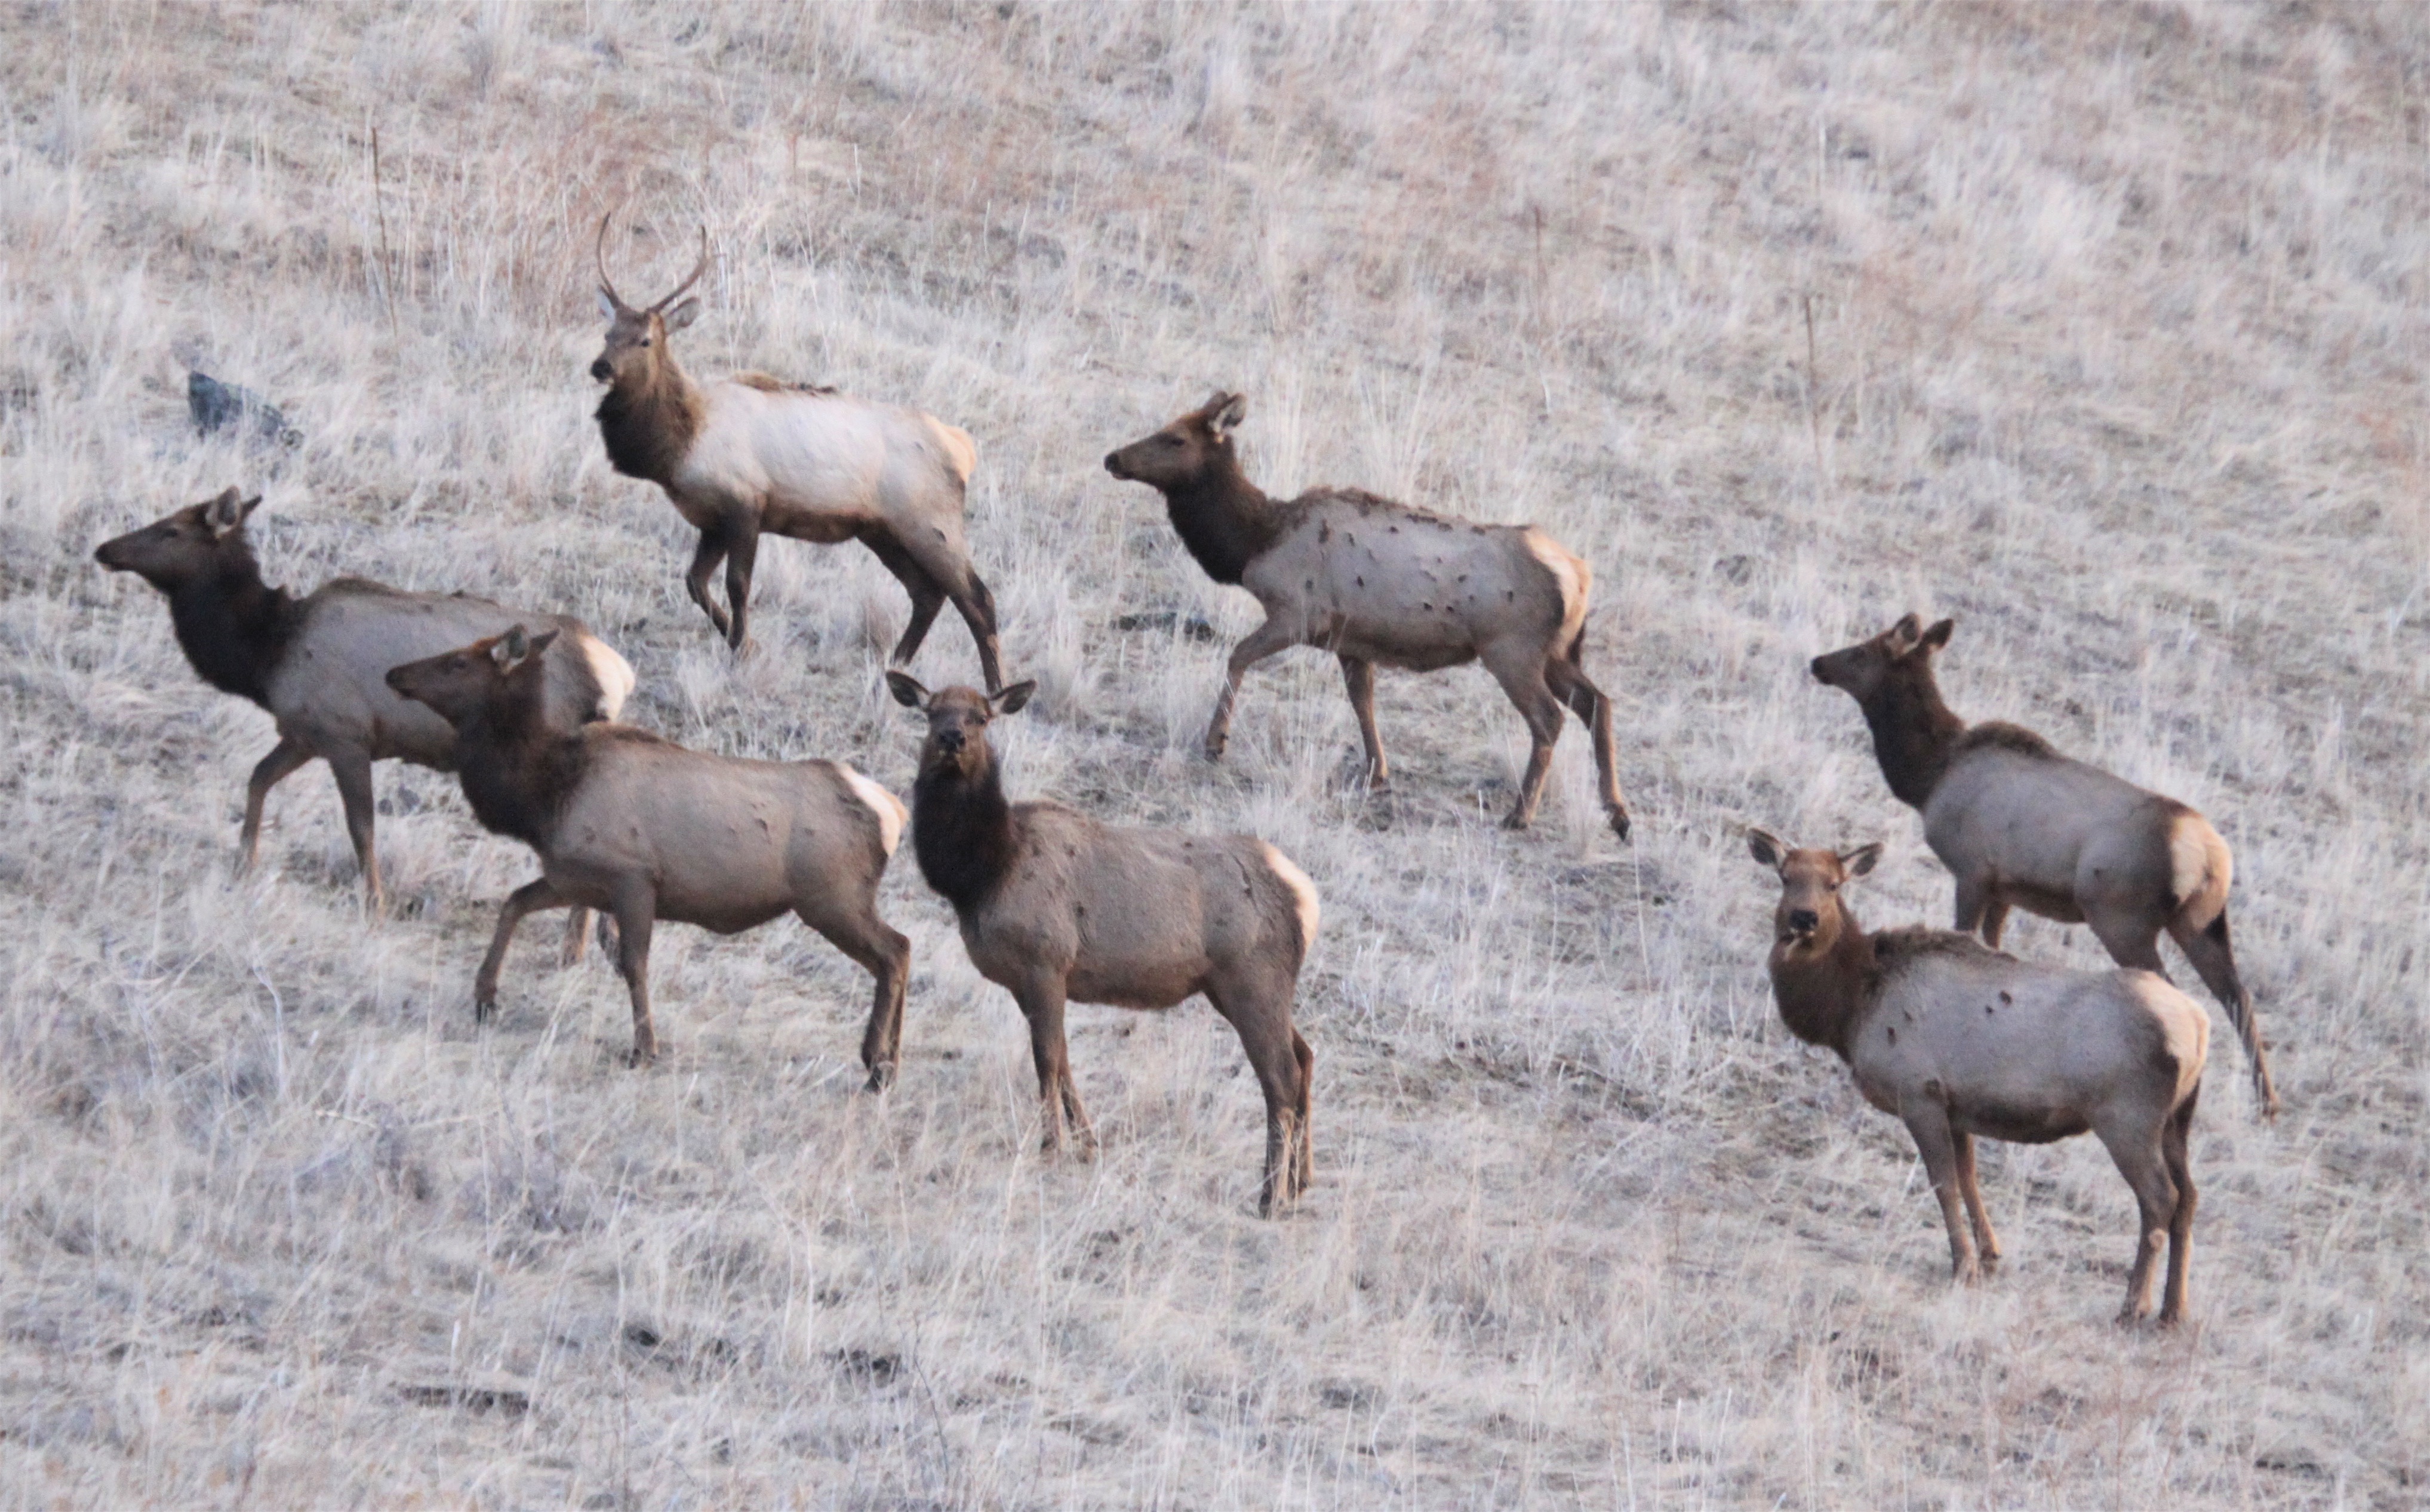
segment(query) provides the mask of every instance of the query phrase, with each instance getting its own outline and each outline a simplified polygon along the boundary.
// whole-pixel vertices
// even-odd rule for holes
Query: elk
[[[2119,1323],[2131,1326],[2148,1311],[2155,1261],[2166,1238],[2170,1268],[2158,1324],[2172,1327],[2183,1317],[2196,1195],[2187,1148],[2211,1030],[2205,1011],[2160,975],[2135,968],[2088,972],[2026,964],[1965,934],[1912,926],[1868,936],[1839,895],[1844,885],[1872,872],[1882,849],[1876,842],[1845,852],[1790,848],[1765,830],[1748,830],[1750,852],[1782,881],[1768,966],[1778,1012],[1794,1036],[1838,1054],[1869,1104],[1904,1121],[1920,1151],[1944,1220],[1956,1279],[1971,1285],[2002,1255],[1976,1178],[1974,1137],[2038,1145],[2092,1131],[2108,1152],[2139,1205],[2139,1244]]]
[[[744,647],[756,554],[763,533],[824,545],[857,539],[903,584],[911,600],[911,617],[890,659],[900,665],[916,655],[944,601],[952,600],[972,631],[988,688],[1001,688],[996,605],[972,563],[965,540],[965,490],[977,457],[970,434],[921,412],[744,371],[700,386],[679,365],[666,340],[696,320],[700,301],[683,297],[711,264],[705,227],[700,262],[672,293],[643,308],[627,306],[608,277],[603,251],[608,218],[603,216],[596,251],[601,310],[610,323],[603,350],[589,371],[609,388],[595,413],[609,461],[618,473],[657,484],[700,539],[685,581],[690,595],[738,653]],[[723,560],[728,608],[713,602],[707,582]]]
[[[1616,778],[1610,700],[1582,672],[1591,575],[1589,565],[1537,526],[1487,525],[1455,520],[1351,489],[1319,488],[1288,502],[1272,499],[1246,478],[1236,459],[1233,434],[1247,413],[1245,396],[1218,390],[1206,404],[1105,458],[1108,474],[1157,489],[1184,545],[1217,583],[1245,587],[1260,603],[1267,618],[1235,650],[1204,741],[1208,759],[1221,759],[1242,678],[1255,664],[1293,646],[1315,646],[1338,656],[1364,744],[1369,789],[1385,789],[1390,774],[1373,710],[1374,668],[1378,665],[1427,672],[1481,660],[1523,715],[1533,739],[1530,759],[1506,826],[1523,830],[1537,812],[1567,707],[1591,731],[1603,806],[1613,832],[1625,841],[1630,824]]]
[[[1293,1202],[1312,1179],[1311,1096],[1313,1055],[1291,1022],[1297,976],[1320,925],[1319,895],[1307,875],[1276,848],[1249,835],[1200,836],[1164,828],[1116,827],[1050,801],[1008,804],[986,727],[1026,705],[1036,684],[1024,681],[991,695],[958,687],[932,693],[905,673],[887,673],[892,697],[927,719],[912,805],[914,850],[925,881],[953,906],[970,958],[983,976],[1011,990],[1029,1025],[1047,1152],[1060,1149],[1068,1118],[1087,1159],[1096,1141],[1074,1084],[1063,1026],[1068,1000],[1161,1010],[1202,992],[1237,1032],[1265,1097],[1268,1135],[1259,1208],[1261,1217]]]
[[[543,678],[552,717],[567,724],[615,718],[636,680],[628,663],[573,617],[541,617],[467,595],[407,592],[358,577],[340,577],[300,598],[264,584],[244,526],[260,501],[231,490],[101,544],[94,557],[105,569],[135,573],[167,596],[175,637],[197,674],[217,689],[253,701],[275,716],[280,739],[251,773],[241,830],[239,870],[254,865],[266,800],[271,788],[313,759],[325,759],[335,775],[370,907],[385,906],[375,846],[372,763],[391,757],[445,773],[455,767],[456,735],[442,719],[420,708],[399,706],[381,679],[388,667],[524,623],[547,623],[565,633]],[[568,933],[567,955],[579,955],[587,916],[576,916]]]
[[[1813,676],[1854,696],[1870,727],[1877,760],[1894,796],[1922,813],[1928,845],[1956,878],[1955,927],[1998,948],[2011,906],[2060,922],[2086,922],[2116,963],[2167,975],[2155,941],[2163,928],[2175,940],[2237,1029],[2248,1057],[2255,1094],[2264,1117],[2275,1117],[2279,1104],[2254,1005],[2236,967],[2226,909],[2234,865],[2228,845],[2202,814],[2175,801],[2060,755],[2042,736],[2014,724],[1993,721],[1970,726],[1948,708],[1938,689],[1933,657],[1951,639],[1955,622],[1943,619],[1926,629],[1911,612],[1879,636],[1812,659]]]
[[[874,894],[908,816],[902,803],[872,780],[839,761],[768,762],[691,751],[630,725],[604,723],[568,728],[549,719],[541,659],[556,632],[529,635],[521,627],[388,672],[395,696],[424,704],[456,729],[463,793],[485,828],[524,841],[538,854],[543,874],[507,898],[474,987],[476,1019],[493,1014],[500,969],[519,922],[530,912],[572,906],[600,909],[618,924],[619,971],[628,984],[634,1024],[633,1065],[648,1065],[658,1053],[646,975],[655,922],[690,922],[724,936],[754,928],[789,910],[874,977],[874,995],[861,1052],[871,1091],[889,1087],[896,1071],[910,942],[877,916]]]

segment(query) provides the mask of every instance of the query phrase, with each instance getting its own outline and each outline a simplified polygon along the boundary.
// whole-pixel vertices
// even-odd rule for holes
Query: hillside
[[[2430,15],[2407,5],[1204,7],[1118,3],[12,7],[0,70],[0,1474],[9,1504],[641,1506],[2411,1505],[2430,1480],[2430,423],[2423,410]],[[491,1029],[472,1022],[471,974],[528,851],[480,833],[448,776],[378,770],[391,916],[367,920],[325,768],[279,788],[256,873],[232,873],[238,810],[271,721],[194,678],[152,590],[92,564],[96,541],[240,484],[269,579],[299,590],[342,573],[579,613],[641,673],[627,717],[689,745],[850,762],[907,794],[919,728],[880,686],[904,592],[862,549],[763,544],[751,656],[732,659],[681,589],[693,537],[657,490],[609,471],[594,426],[592,231],[611,210],[610,269],[628,297],[657,299],[711,241],[704,316],[674,346],[696,375],[746,367],[925,408],[978,439],[971,538],[1036,705],[997,727],[1011,786],[1119,820],[1257,832],[1300,861],[1325,898],[1298,1015],[1317,1055],[1315,1189],[1287,1221],[1255,1218],[1261,1106],[1233,1035],[1211,1011],[1073,1010],[1073,1063],[1105,1146],[1094,1165],[1040,1161],[1026,1032],[902,854],[880,906],[915,944],[900,1086],[858,1091],[863,973],[791,921],[728,940],[670,925],[653,954],[661,1065],[632,1073],[624,993],[601,961],[559,970],[552,920],[526,926]],[[1775,892],[1737,828],[1889,850],[1853,901],[1869,924],[1947,920],[1949,881],[1881,780],[1855,706],[1805,664],[1913,610],[1957,619],[1941,682],[1960,714],[2005,718],[2206,812],[2237,851],[2236,931],[2287,1105],[2261,1125],[2222,1016],[2197,1128],[2193,1325],[2171,1337],[2111,1327],[2134,1240],[2131,1199],[2096,1142],[1985,1147],[1984,1182],[2010,1256],[1989,1286],[1953,1292],[1939,1220],[1907,1135],[1778,1023],[1762,970]],[[1332,659],[1301,650],[1252,673],[1220,767],[1197,744],[1251,599],[1206,580],[1146,489],[1108,478],[1100,458],[1222,388],[1246,392],[1248,471],[1271,491],[1348,483],[1479,520],[1540,523],[1595,566],[1588,666],[1614,698],[1633,845],[1605,829],[1574,721],[1536,830],[1502,832],[1525,729],[1482,671],[1381,677],[1391,793],[1355,791],[1357,737]],[[273,397],[304,438],[292,450],[194,436],[190,365]],[[912,669],[931,685],[976,679],[969,637],[948,610]],[[2007,946],[2036,959],[2102,964],[2087,932],[2020,918]]]

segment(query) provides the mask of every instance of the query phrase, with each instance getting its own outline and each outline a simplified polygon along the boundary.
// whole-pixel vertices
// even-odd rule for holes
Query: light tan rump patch
[[[637,684],[637,677],[629,663],[611,647],[594,636],[586,635],[580,644],[580,650],[600,690],[598,706],[601,718],[611,721],[617,720],[624,702]]]
[[[2224,842],[2200,814],[2187,810],[2172,817],[2168,827],[2172,900],[2180,910],[2191,909],[2189,920],[2197,928],[2207,924],[2224,906],[2232,880],[2232,856]]]
[[[1267,863],[1292,892],[1300,929],[1300,943],[1303,956],[1313,947],[1322,916],[1318,892],[1309,877],[1288,857],[1271,844],[1260,841],[1260,847]]]
[[[1564,653],[1587,616],[1590,592],[1592,572],[1587,562],[1540,528],[1529,526],[1523,528],[1523,540],[1529,554],[1552,575],[1561,603],[1561,634],[1554,649],[1556,654]]]
[[[897,848],[902,831],[908,819],[908,810],[894,795],[872,779],[842,763],[838,763],[838,769],[857,798],[876,816],[879,822],[883,853],[890,857]]]

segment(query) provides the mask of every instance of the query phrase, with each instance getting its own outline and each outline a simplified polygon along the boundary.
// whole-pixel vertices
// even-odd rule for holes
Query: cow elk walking
[[[457,735],[438,714],[399,703],[381,680],[390,667],[526,623],[551,625],[563,634],[539,679],[553,720],[567,725],[615,718],[635,681],[625,660],[571,617],[536,615],[461,594],[408,592],[358,577],[338,577],[301,598],[264,584],[244,526],[260,501],[231,490],[102,544],[94,557],[107,569],[135,573],[167,596],[176,639],[196,673],[214,687],[258,703],[276,719],[279,742],[255,768],[248,788],[240,848],[240,868],[254,864],[267,795],[277,783],[313,759],[325,759],[335,775],[369,904],[376,911],[385,902],[374,840],[374,761],[393,758],[444,772],[456,766]],[[578,954],[586,918],[576,917],[568,932],[567,954]]]
[[[1962,934],[1914,927],[1868,935],[1841,899],[1842,885],[1872,871],[1879,845],[1844,852],[1790,848],[1763,830],[1749,831],[1750,851],[1782,881],[1768,966],[1781,1020],[1801,1039],[1831,1049],[1845,1062],[1866,1101],[1904,1121],[1918,1146],[1942,1213],[1956,1279],[1972,1283],[2001,1254],[1977,1182],[1974,1138],[2040,1144],[2092,1131],[2136,1195],[2139,1215],[2139,1246],[2119,1322],[2131,1325],[2148,1310],[2155,1263],[2165,1238],[2170,1264],[2158,1323],[2172,1326],[2183,1317],[2195,1198],[2187,1145],[2206,1057],[2209,1025],[2205,1010],[2160,976],[2137,969],[2082,972],[2029,965]]]
[[[971,960],[984,976],[1012,991],[1029,1023],[1047,1150],[1060,1148],[1067,1118],[1087,1154],[1095,1141],[1072,1077],[1063,1024],[1068,1000],[1157,1010],[1202,992],[1236,1029],[1265,1097],[1268,1137],[1260,1202],[1261,1216],[1292,1202],[1310,1181],[1312,1053],[1291,1022],[1297,976],[1319,928],[1319,900],[1309,878],[1274,847],[1249,836],[1200,836],[1161,828],[1115,827],[1052,802],[1007,803],[986,728],[993,718],[1020,710],[1035,688],[1025,681],[991,696],[962,687],[931,693],[906,673],[887,676],[893,697],[927,718],[913,804],[913,845],[925,879],[953,905]]]
[[[633,1063],[647,1064],[657,1053],[647,977],[652,930],[659,919],[692,923],[723,935],[742,932],[790,911],[871,973],[876,985],[861,1054],[873,1091],[890,1083],[897,1065],[910,944],[876,914],[875,890],[908,814],[899,800],[852,768],[831,761],[785,763],[732,758],[688,750],[631,726],[602,723],[568,729],[547,717],[540,662],[555,633],[527,637],[521,628],[388,672],[392,697],[425,704],[458,730],[461,784],[475,815],[488,829],[524,840],[539,855],[543,874],[508,897],[475,983],[476,1016],[493,1012],[500,969],[520,920],[532,911],[574,906],[608,911],[618,923],[619,970],[628,984],[634,1021]]]
[[[745,371],[701,385],[685,374],[667,342],[699,314],[699,300],[681,298],[710,266],[705,229],[701,261],[673,292],[642,309],[624,303],[608,276],[603,254],[608,219],[602,217],[597,256],[601,309],[611,324],[591,374],[609,387],[595,414],[614,470],[658,485],[700,538],[685,581],[690,595],[737,651],[744,646],[757,550],[763,534],[825,544],[858,539],[903,585],[911,598],[911,617],[890,659],[900,665],[916,655],[942,605],[950,598],[971,629],[988,688],[1001,688],[995,601],[972,564],[965,540],[965,493],[977,456],[970,435],[924,413]],[[725,567],[726,607],[714,603],[707,583],[722,560]]]
[[[2060,754],[2041,736],[2013,724],[1994,721],[1970,726],[1947,707],[1938,689],[1933,657],[1950,640],[1955,623],[1945,619],[1925,629],[1911,612],[1881,635],[1813,659],[1812,675],[1853,695],[1863,711],[1883,774],[1894,796],[1921,812],[1929,846],[1956,878],[1955,925],[1998,947],[2011,906],[2062,922],[2086,922],[2117,963],[2167,975],[2155,942],[2163,928],[2178,943],[2238,1032],[2248,1056],[2255,1093],[2264,1116],[2274,1117],[2279,1105],[2254,1005],[2235,965],[2226,909],[2234,865],[2227,844],[2200,812]]]
[[[1591,731],[1602,802],[1613,831],[1625,840],[1630,823],[1617,783],[1610,702],[1582,670],[1591,576],[1588,564],[1536,526],[1487,525],[1449,519],[1352,489],[1316,489],[1290,501],[1273,500],[1245,477],[1236,458],[1233,433],[1246,414],[1245,397],[1219,391],[1201,407],[1104,459],[1110,474],[1157,488],[1182,542],[1216,582],[1247,588],[1264,607],[1265,621],[1234,650],[1206,738],[1207,756],[1221,758],[1243,675],[1255,664],[1292,646],[1315,646],[1338,656],[1363,740],[1369,784],[1380,789],[1390,776],[1373,704],[1376,665],[1425,672],[1481,660],[1526,721],[1533,748],[1507,826],[1523,829],[1537,812],[1567,707]]]

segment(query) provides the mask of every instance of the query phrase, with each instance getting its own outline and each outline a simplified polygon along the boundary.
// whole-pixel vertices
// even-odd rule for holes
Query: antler
[[[705,224],[700,227],[702,253],[699,262],[692,271],[675,289],[650,308],[654,311],[664,310],[673,304],[702,277],[710,266],[712,256]]]
[[[613,209],[603,215],[599,227],[594,256],[602,292],[619,308],[628,307],[615,290],[607,273],[604,258],[605,238],[613,213]]]

